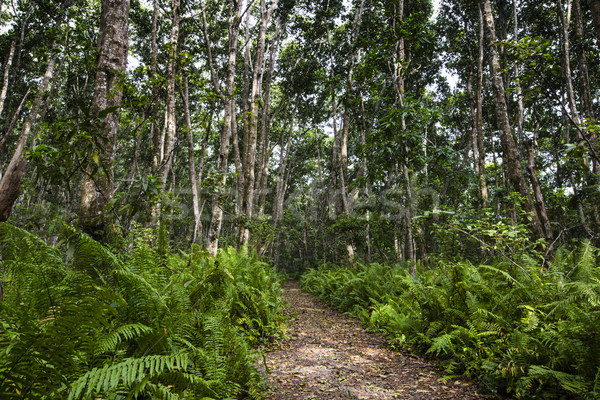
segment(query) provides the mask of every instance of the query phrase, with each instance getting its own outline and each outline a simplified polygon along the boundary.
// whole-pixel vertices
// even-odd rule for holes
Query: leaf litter
[[[471,400],[487,398],[474,384],[462,381],[444,379],[444,374],[433,364],[416,356],[402,353],[392,349],[383,336],[366,330],[354,319],[332,309],[322,303],[313,296],[301,291],[297,281],[291,280],[284,287],[284,297],[289,318],[288,337],[267,350],[265,362],[259,367],[266,378],[270,388],[266,400],[321,399],[462,399]]]

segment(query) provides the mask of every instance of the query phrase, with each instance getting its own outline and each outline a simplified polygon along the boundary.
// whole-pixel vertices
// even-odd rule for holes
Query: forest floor
[[[440,380],[444,375],[438,368],[423,359],[392,350],[382,336],[365,330],[358,321],[331,309],[309,294],[302,292],[296,281],[288,281],[283,290],[290,321],[287,339],[273,346],[266,354],[266,364],[270,373],[266,375],[270,388],[267,400],[296,399],[482,399],[486,397],[472,384],[452,379],[446,381]]]

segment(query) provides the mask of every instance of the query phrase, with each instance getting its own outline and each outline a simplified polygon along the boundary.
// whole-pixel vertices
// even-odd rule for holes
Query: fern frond
[[[538,365],[531,365],[528,371],[528,375],[522,378],[521,380],[524,387],[529,388],[537,383],[542,385],[550,383],[556,383],[566,391],[575,395],[583,397],[589,393],[589,385],[584,381],[582,377],[559,371],[553,370],[547,367]]]
[[[187,355],[181,354],[176,356],[154,355],[137,358],[129,358],[117,363],[107,365],[101,368],[95,368],[83,375],[72,384],[70,390],[68,400],[78,399],[82,396],[88,396],[114,390],[122,386],[128,388],[145,380],[146,378],[156,376],[167,371],[182,370],[188,369],[189,361]],[[138,390],[142,389],[138,386]]]
[[[434,353],[439,356],[440,353],[447,354],[453,354],[453,345],[452,341],[457,337],[452,334],[447,333],[440,336],[436,337],[431,340],[432,344],[426,352],[427,354]]]
[[[96,355],[102,354],[111,351],[115,351],[118,345],[125,341],[132,340],[145,334],[149,334],[153,333],[153,329],[140,323],[133,324],[128,324],[120,326],[103,338],[98,340],[96,343]]]

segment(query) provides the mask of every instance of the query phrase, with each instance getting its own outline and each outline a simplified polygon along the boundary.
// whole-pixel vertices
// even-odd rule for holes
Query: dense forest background
[[[185,248],[197,242],[214,254],[219,245],[247,245],[285,269],[323,261],[339,262],[357,257],[368,261],[425,260],[440,254],[474,260],[497,256],[503,251],[540,250],[545,257],[562,244],[583,239],[596,240],[599,222],[597,130],[600,21],[598,1],[512,2],[442,1],[435,12],[431,1],[253,1],[94,2],[76,1],[2,1],[2,85],[0,104],[2,183],[0,189],[1,216],[21,226],[43,231],[57,216],[108,242],[138,226],[163,226],[169,241]]]
[[[93,292],[93,310],[148,296],[146,307],[160,300],[160,311],[132,309],[100,353],[95,350],[79,366],[75,393],[92,395],[92,387],[109,390],[109,378],[90,375],[83,365],[104,365],[106,354],[143,335],[162,336],[161,316],[175,303],[183,305],[211,303],[199,286],[188,286],[183,273],[215,285],[235,312],[220,314],[212,304],[201,321],[201,339],[177,342],[177,346],[224,350],[224,343],[202,342],[215,331],[230,335],[224,319],[251,331],[250,343],[279,330],[280,317],[269,314],[275,300],[253,310],[255,288],[274,297],[279,281],[262,260],[290,273],[303,273],[305,287],[406,345],[443,358],[450,373],[481,378],[493,391],[524,396],[561,395],[593,398],[600,393],[598,326],[600,279],[595,259],[600,231],[600,124],[600,1],[458,0],[257,0],[0,0],[0,233],[2,269],[0,297],[13,317],[1,319],[5,343],[38,323],[21,349],[38,344],[49,312],[57,319],[56,296],[35,273],[40,264],[51,269],[64,301],[77,298],[68,285],[86,293],[102,286],[106,292]],[[216,365],[190,357],[141,362],[158,376],[190,365]],[[23,371],[22,381],[0,381],[0,388],[26,387],[28,369],[38,361],[23,365],[16,345],[13,361],[0,360],[0,370]],[[24,296],[32,301],[30,325],[13,325]],[[242,263],[254,271],[243,284],[228,282],[234,271],[246,277]],[[225,383],[206,392],[232,396]],[[223,366],[222,372],[234,380],[238,366]],[[118,351],[123,368],[138,368],[127,357]],[[244,376],[256,378],[244,354]],[[234,387],[254,393],[248,379]],[[121,298],[125,286],[140,295]],[[138,311],[153,317],[129,320]],[[74,327],[67,322],[57,336]]]

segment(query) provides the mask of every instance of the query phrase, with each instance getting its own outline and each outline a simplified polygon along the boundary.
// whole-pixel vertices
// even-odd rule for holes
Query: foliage
[[[279,335],[283,321],[279,280],[271,267],[259,261],[255,254],[226,248],[213,259],[195,247],[189,254],[168,255],[166,261],[152,245],[153,235],[149,230],[137,230],[124,252],[116,253],[69,226],[62,226],[57,243],[53,246],[37,236],[8,224],[0,226],[2,299],[0,307],[0,397],[8,399],[179,398],[258,398],[261,394],[261,377],[253,366],[259,354],[249,346]]]
[[[450,376],[462,375],[479,380],[490,390],[526,399],[561,398],[600,398],[599,385],[600,370],[598,365],[600,344],[597,333],[600,328],[600,275],[597,263],[598,249],[586,243],[574,250],[560,249],[546,270],[532,260],[519,268],[509,262],[497,262],[492,265],[476,265],[466,262],[438,262],[429,267],[419,265],[414,275],[409,274],[407,265],[386,266],[375,264],[346,268],[323,266],[309,271],[302,276],[302,286],[339,309],[350,312],[375,329],[384,331],[394,343],[408,350],[438,357]]]

